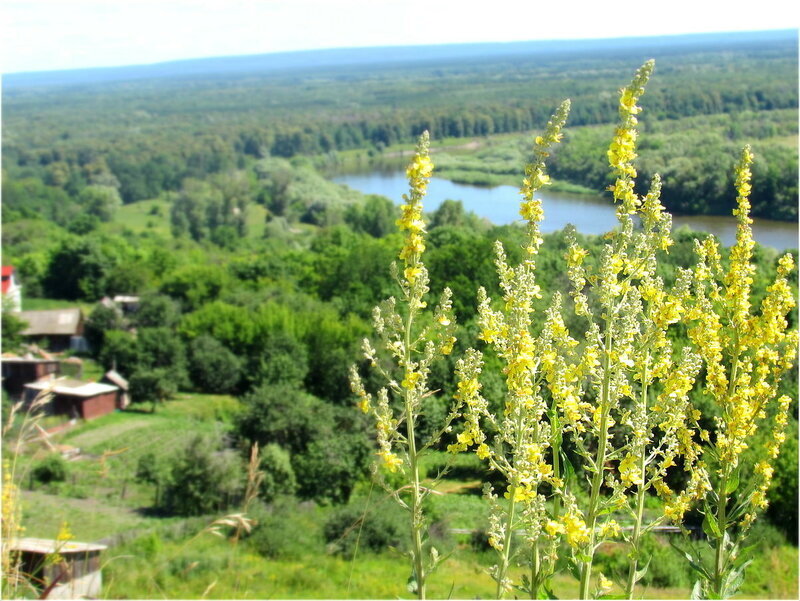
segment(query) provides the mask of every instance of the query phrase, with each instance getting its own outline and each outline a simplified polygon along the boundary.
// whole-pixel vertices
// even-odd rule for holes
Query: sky
[[[760,0],[756,3],[715,0],[641,0],[634,2],[591,0],[115,0],[0,0],[0,71],[6,73],[154,63],[180,59],[238,55],[325,48],[621,37],[733,31],[775,30],[800,27],[800,8],[790,0]]]

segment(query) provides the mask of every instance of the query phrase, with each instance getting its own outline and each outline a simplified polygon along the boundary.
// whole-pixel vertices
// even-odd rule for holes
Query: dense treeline
[[[638,182],[643,190],[656,173],[662,176],[664,204],[672,213],[726,215],[734,208],[735,193],[732,167],[736,153],[746,140],[751,143],[757,158],[753,171],[752,214],[756,216],[793,221],[797,220],[798,182],[798,159],[796,140],[797,110],[695,117],[668,123],[647,119],[640,149],[641,159],[638,166]],[[552,163],[552,173],[556,177],[584,185],[592,189],[602,189],[611,184],[603,151],[611,132],[609,128],[582,128],[568,131],[566,143],[555,152]]]
[[[572,97],[571,127],[607,123],[616,119],[617,107],[608,82],[624,81],[631,64],[641,60],[635,50],[592,54],[568,53],[378,67],[344,67],[290,74],[220,76],[206,79],[152,80],[48,89],[16,88],[4,93],[3,164],[4,220],[33,215],[38,211],[65,225],[83,211],[103,219],[104,205],[115,200],[83,198],[85,187],[98,187],[127,203],[182,189],[184,181],[241,169],[257,158],[322,154],[359,148],[381,150],[394,144],[411,142],[426,128],[435,138],[483,136],[529,130],[541,124],[562,97]],[[797,107],[797,44],[784,37],[758,45],[670,49],[658,50],[659,79],[647,94],[648,119],[658,121],[697,115],[735,114],[744,111],[769,111]],[[696,202],[681,199],[675,208],[697,212]],[[779,211],[776,218],[792,217]],[[728,176],[718,169],[716,178]]]

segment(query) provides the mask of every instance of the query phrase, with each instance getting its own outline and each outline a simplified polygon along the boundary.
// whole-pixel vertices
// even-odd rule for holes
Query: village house
[[[104,545],[69,541],[63,542],[45,539],[29,538],[8,541],[11,553],[19,555],[20,570],[37,590],[43,591],[47,587],[53,585],[47,595],[47,599],[62,599],[99,598],[102,591],[102,579],[100,553],[108,548]]]
[[[36,358],[31,356],[21,357],[4,357],[2,359],[2,385],[11,398],[17,398],[22,395],[25,385],[47,377],[57,377],[61,371],[60,361],[56,359]]]
[[[5,308],[7,303],[8,310],[15,312],[21,311],[22,304],[21,297],[22,286],[17,281],[15,275],[15,268],[12,266],[2,266],[2,297],[3,307]]]
[[[55,351],[71,350],[82,351],[88,350],[88,346],[84,337],[84,318],[81,309],[77,308],[31,311],[22,311],[19,315],[20,319],[28,323],[28,327],[20,333],[30,340],[40,343],[46,340],[48,349]]]
[[[41,394],[45,392],[52,394],[52,398],[45,406],[45,410],[48,414],[65,416],[69,419],[93,419],[112,412],[120,407],[121,397],[119,387],[108,384],[67,379],[43,380],[25,385],[24,398],[25,402],[30,404]]]

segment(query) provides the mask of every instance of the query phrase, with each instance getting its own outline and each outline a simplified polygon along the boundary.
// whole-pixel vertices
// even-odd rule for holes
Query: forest
[[[356,573],[358,596],[406,595],[391,547],[407,550],[411,544],[401,514],[372,498],[377,447],[374,425],[356,406],[349,376],[354,363],[368,390],[382,385],[362,355],[363,339],[373,336],[374,307],[398,293],[401,276],[389,269],[404,244],[398,200],[362,194],[328,180],[336,171],[400,160],[423,131],[430,131],[436,173],[456,181],[522,183],[532,144],[563,97],[573,101],[562,142],[546,159],[555,182],[601,192],[616,182],[606,154],[619,114],[618,90],[651,50],[657,69],[642,101],[635,189],[643,191],[656,172],[663,176],[663,205],[680,214],[729,214],[737,205],[736,159],[745,143],[753,146],[752,212],[756,217],[797,221],[797,36],[793,31],[754,43],[744,36],[677,46],[489,56],[484,61],[437,58],[427,61],[191,75],[178,80],[145,77],[118,81],[6,86],[3,92],[2,263],[14,266],[24,288],[23,308],[82,307],[91,351],[81,357],[96,374],[114,368],[131,382],[132,408],[70,430],[61,442],[83,446],[103,462],[67,462],[39,452],[19,455],[24,521],[32,536],[55,536],[65,502],[82,518],[69,523],[77,535],[91,540],[116,536],[113,552],[133,558],[112,562],[105,577],[107,598],[166,596],[199,597],[221,581],[211,597],[347,596]],[[505,292],[496,270],[495,241],[501,241],[511,265],[523,261],[529,233],[521,224],[497,226],[466,211],[457,199],[425,214],[430,303],[450,288],[455,346],[431,364],[426,385],[434,391],[417,423],[419,437],[433,436],[459,392],[458,358],[484,343],[478,287],[495,300]],[[445,432],[420,469],[433,482],[443,472],[446,495],[428,501],[434,540],[455,558],[447,577],[461,582],[455,596],[469,595],[470,565],[491,563],[489,512],[478,483],[492,480],[499,491],[507,482],[472,455],[448,459],[447,448],[462,442],[455,430]],[[754,532],[769,544],[757,571],[767,573],[770,560],[796,582],[751,578],[745,593],[781,597],[796,594],[797,519],[797,371],[791,368],[776,389],[792,398],[785,444],[777,461],[765,519]],[[607,238],[563,231],[542,236],[535,277],[543,292],[530,307],[539,317],[568,293],[573,245],[587,249],[586,266],[599,269]],[[642,583],[666,596],[692,588],[692,571],[666,542],[656,539],[646,549],[653,562]],[[697,262],[696,248],[708,235],[678,228],[671,248],[657,251],[658,275],[668,287]],[[508,388],[501,352],[488,349],[480,381],[491,412],[499,413]],[[754,246],[751,300],[756,305],[769,296],[779,268],[774,248]],[[245,506],[259,524],[222,541],[195,540],[212,519]],[[21,348],[23,323],[3,308],[3,350]],[[139,310],[127,316],[99,301],[113,295],[139,295]],[[625,563],[621,551],[604,548],[596,561],[609,575]],[[691,393],[707,417],[715,414],[711,395],[698,383]],[[94,499],[109,512],[109,533],[82,503]],[[668,331],[675,348],[692,345],[687,327]],[[564,326],[573,333],[587,329],[577,313],[566,315]],[[3,396],[4,425],[16,428],[10,401]],[[575,594],[565,578],[554,585],[562,596]],[[485,597],[495,594],[482,570],[480,592]],[[651,494],[646,512],[660,510],[659,497]],[[688,519],[702,530],[703,516],[695,509]],[[797,329],[797,309],[787,314],[788,329]],[[321,561],[334,583],[313,572]],[[787,276],[796,299],[797,271]],[[705,417],[702,426],[714,432],[715,418]],[[431,595],[448,596],[443,580]],[[540,319],[530,327],[537,337],[544,326]],[[261,450],[254,467],[251,454],[255,442]]]

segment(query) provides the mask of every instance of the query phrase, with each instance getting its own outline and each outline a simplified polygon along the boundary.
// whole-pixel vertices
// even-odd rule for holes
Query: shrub
[[[289,452],[278,445],[273,443],[265,446],[262,451],[261,456],[260,468],[263,474],[263,479],[261,485],[261,495],[264,500],[269,502],[281,495],[294,495],[297,490],[297,481],[292,466]]]
[[[218,443],[204,436],[196,435],[181,449],[176,453],[169,466],[170,478],[164,490],[163,505],[166,510],[172,513],[185,516],[206,514],[227,508],[234,502],[241,488],[243,469],[234,453],[227,451],[218,451]]]
[[[56,453],[51,453],[32,468],[32,476],[34,480],[45,484],[53,482],[62,482],[66,480],[69,472],[69,468],[67,463],[62,456]]]
[[[242,398],[245,408],[235,421],[234,431],[241,442],[258,442],[261,447],[274,443],[290,452],[292,468],[297,480],[299,496],[323,502],[346,502],[355,484],[366,476],[372,446],[365,435],[363,419],[350,409],[334,407],[313,396],[286,385],[275,386],[263,385]]]
[[[368,507],[366,513],[363,502],[358,501],[340,508],[333,512],[326,521],[322,531],[330,552],[352,556],[357,542],[360,550],[369,550],[375,552],[386,551],[389,547],[406,548],[409,544],[406,520],[401,510],[394,505],[386,504]]]
[[[290,500],[282,500],[269,506],[257,505],[249,513],[255,519],[256,525],[247,538],[247,544],[262,556],[275,559],[296,559],[304,556],[322,554],[322,541],[313,505],[305,503],[299,505]]]
[[[230,351],[212,336],[202,335],[191,342],[190,349],[191,361],[189,365],[189,371],[192,382],[200,391],[214,393],[227,393],[235,390],[239,382],[242,368],[241,361]]]

